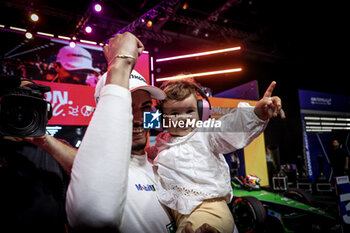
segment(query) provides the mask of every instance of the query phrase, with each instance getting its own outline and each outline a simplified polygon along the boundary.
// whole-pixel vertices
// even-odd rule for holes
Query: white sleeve
[[[103,87],[101,96],[95,112],[88,127],[74,162],[71,174],[71,180],[67,191],[66,206],[67,215],[70,226],[77,229],[98,229],[102,228],[111,229],[118,229],[122,220],[125,203],[131,150],[132,124],[131,94],[126,88],[111,84]]]
[[[247,103],[241,102],[238,106],[235,112],[227,114],[220,118],[221,124],[221,128],[217,132],[213,132],[207,133],[208,144],[212,151],[216,153],[226,154],[235,151],[244,147],[248,145],[258,136],[263,132],[267,125],[268,121],[264,121],[259,118],[254,112],[254,108]]]

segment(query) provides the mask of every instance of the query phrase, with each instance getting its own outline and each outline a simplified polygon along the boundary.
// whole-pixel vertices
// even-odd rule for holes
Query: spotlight
[[[32,13],[30,16],[30,17],[33,22],[37,22],[39,20],[39,16],[35,13]]]
[[[87,33],[91,33],[92,32],[92,28],[90,26],[86,26],[85,29],[85,30]]]
[[[161,82],[159,81],[173,80],[189,78],[193,78],[197,77],[208,76],[219,74],[224,74],[236,72],[241,72],[242,70],[242,68],[231,68],[233,69],[218,70],[205,72],[197,73],[186,75],[179,75],[166,77],[162,78],[159,78],[155,81]]]
[[[102,8],[102,6],[98,3],[94,5],[94,10],[97,12],[101,12]]]
[[[149,20],[148,22],[147,20],[146,26],[150,28],[151,26],[152,28],[152,24],[153,24],[151,20]]]
[[[188,9],[188,3],[186,2],[184,3],[182,8],[185,10]]]
[[[79,147],[82,141],[78,139],[75,146],[76,148],[80,148]]]
[[[26,31],[25,36],[27,39],[32,39],[33,37],[32,33],[28,32],[27,33]]]
[[[69,42],[69,46],[73,48],[77,45],[76,44],[74,41],[70,41],[72,42]]]
[[[188,58],[201,56],[205,56],[214,54],[225,53],[239,50],[242,48],[239,46],[235,47],[228,48],[215,50],[202,52],[190,54],[176,56],[172,57],[164,58],[157,59],[156,62],[160,62],[172,60]]]

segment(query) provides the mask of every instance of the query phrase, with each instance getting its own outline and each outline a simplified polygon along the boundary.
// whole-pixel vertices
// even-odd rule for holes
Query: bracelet
[[[122,59],[126,58],[130,58],[136,60],[137,60],[134,56],[125,54],[119,54],[117,55],[110,61],[108,65],[109,65],[113,62],[115,62],[113,61],[117,58],[122,58]]]
[[[134,56],[130,55],[123,54],[119,54],[115,57],[118,58],[131,58],[136,60],[136,58]]]

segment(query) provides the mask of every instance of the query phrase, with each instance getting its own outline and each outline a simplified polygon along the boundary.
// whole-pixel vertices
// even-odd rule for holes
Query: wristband
[[[115,56],[108,64],[109,65],[113,62],[115,62],[113,61],[117,58],[123,58],[121,59],[130,58],[136,60],[137,60],[134,56],[125,54],[119,54]]]

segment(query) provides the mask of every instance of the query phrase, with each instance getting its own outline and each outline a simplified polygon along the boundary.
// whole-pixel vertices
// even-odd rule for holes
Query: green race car
[[[247,182],[242,178],[234,177],[232,183],[234,199],[230,205],[238,231],[241,233],[250,232],[281,232],[285,233],[290,232],[340,232],[340,226],[337,222],[335,214],[331,214],[319,208],[312,205],[312,201],[309,194],[302,190],[294,189],[290,189],[282,193],[271,192],[263,189],[256,183]]]

